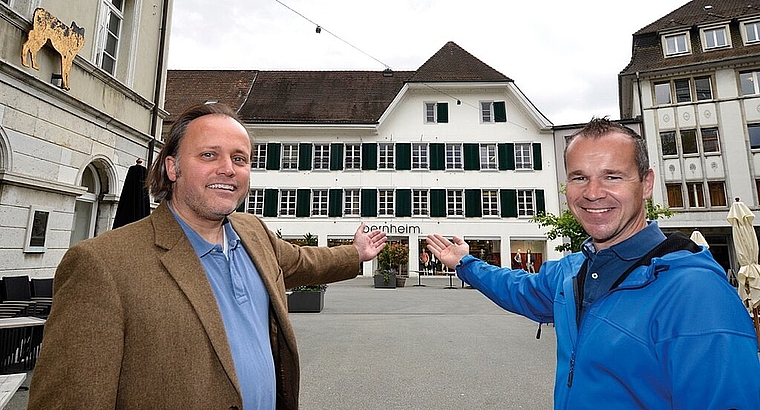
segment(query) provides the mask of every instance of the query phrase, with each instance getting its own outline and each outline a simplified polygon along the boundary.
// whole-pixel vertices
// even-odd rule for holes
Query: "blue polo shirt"
[[[200,260],[215,296],[223,320],[243,399],[243,409],[275,409],[276,397],[276,388],[274,364],[269,335],[269,296],[257,270],[229,221],[225,219],[224,226],[227,255],[221,245],[208,243],[176,214],[172,212],[184,231]]]
[[[582,247],[582,251],[588,260],[587,272],[584,284],[584,294],[582,308],[582,316],[593,303],[607,293],[624,272],[656,246],[667,238],[659,228],[656,222],[649,221],[646,227],[629,238],[608,248],[596,251],[590,238],[585,241]]]

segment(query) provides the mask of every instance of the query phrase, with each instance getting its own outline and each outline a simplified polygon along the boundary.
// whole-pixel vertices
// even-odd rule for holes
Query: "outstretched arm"
[[[359,254],[361,261],[368,261],[374,259],[384,247],[387,240],[385,232],[377,230],[372,230],[365,233],[365,224],[363,221],[355,233],[353,244]]]
[[[448,267],[452,269],[455,269],[460,260],[465,256],[469,254],[469,246],[462,238],[455,236],[453,238],[453,243],[439,234],[432,234],[427,236],[427,248],[443,263]]]

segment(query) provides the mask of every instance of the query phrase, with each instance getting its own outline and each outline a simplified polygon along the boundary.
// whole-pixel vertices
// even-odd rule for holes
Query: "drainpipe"
[[[146,165],[149,170],[152,164],[156,141],[156,135],[159,119],[159,104],[161,96],[161,84],[163,79],[164,63],[164,57],[166,45],[166,28],[168,17],[169,0],[163,0],[162,9],[161,24],[159,32],[160,35],[156,75],[156,81],[154,91],[154,106],[152,110],[150,129],[151,139],[148,144],[147,163]]]
[[[635,73],[636,77],[638,95],[638,99],[640,111],[641,123],[641,135],[646,141],[646,135],[644,121],[643,103],[642,99],[641,88],[640,78],[640,74],[638,71]]]

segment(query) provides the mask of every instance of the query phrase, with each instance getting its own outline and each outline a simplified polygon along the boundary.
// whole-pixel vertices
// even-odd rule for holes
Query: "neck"
[[[175,213],[188,225],[206,241],[212,244],[222,244],[224,236],[223,231],[223,220],[212,220],[200,217],[199,217],[192,212],[185,212],[185,209],[175,207],[169,200],[168,204]]]

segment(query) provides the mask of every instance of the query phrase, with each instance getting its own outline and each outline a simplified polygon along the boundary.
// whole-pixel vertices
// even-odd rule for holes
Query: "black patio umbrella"
[[[136,165],[131,166],[128,170],[125,180],[121,195],[117,208],[113,226],[114,229],[125,225],[143,218],[150,214],[150,203],[148,190],[145,184],[147,169],[141,165],[142,160],[138,159]]]

